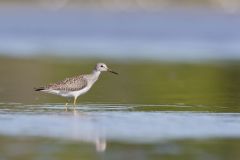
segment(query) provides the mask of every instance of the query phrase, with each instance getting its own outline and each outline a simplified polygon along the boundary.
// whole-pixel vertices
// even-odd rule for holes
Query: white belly
[[[66,97],[77,97],[81,95],[86,93],[91,87],[89,86],[90,87],[86,87],[83,89],[78,91],[74,91],[67,94],[70,95]]]
[[[78,91],[66,91],[52,90],[44,90],[43,92],[49,93],[65,97],[77,97],[81,95],[86,93],[91,87],[92,86],[88,86]]]

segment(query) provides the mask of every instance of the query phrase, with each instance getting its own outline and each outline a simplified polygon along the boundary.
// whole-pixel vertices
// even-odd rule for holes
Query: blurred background
[[[200,160],[213,159],[225,159],[238,160],[240,156],[239,147],[240,78],[240,0],[234,0],[0,0],[0,130],[0,159],[127,159],[196,159]],[[100,79],[87,94],[79,98],[79,108],[93,116],[80,117],[69,116],[62,111],[65,98],[33,92],[33,88],[80,74],[90,72],[97,62],[104,62],[120,75],[116,76],[105,72]],[[106,130],[106,134],[101,133]]]
[[[240,51],[240,16],[239,12],[240,2],[236,0],[179,0],[71,0],[0,0],[0,9],[0,100],[4,102],[36,103],[49,102],[61,102],[58,97],[33,93],[33,88],[71,76],[82,73],[87,73],[91,71],[96,62],[104,62],[120,73],[119,77],[105,74],[91,92],[79,98],[83,102],[132,103],[142,104],[177,103],[204,105],[230,105],[238,110],[240,85],[239,67]],[[113,90],[118,91],[112,95]]]
[[[236,0],[206,0],[202,1],[198,0],[191,1],[187,0],[103,0],[38,0],[6,1],[0,0],[1,3],[0,50],[3,55],[23,57],[32,56],[43,56],[84,57],[126,59],[181,60],[224,59],[231,59],[240,58],[239,49],[240,34],[238,31],[240,23],[238,10],[240,6],[240,2]]]

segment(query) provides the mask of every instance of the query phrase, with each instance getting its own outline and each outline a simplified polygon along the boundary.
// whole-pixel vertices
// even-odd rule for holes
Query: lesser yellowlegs
[[[76,101],[79,96],[87,92],[98,79],[101,72],[106,71],[116,74],[118,74],[107,67],[107,65],[103,63],[97,63],[91,74],[87,74],[75,76],[76,77],[67,78],[61,81],[47,85],[43,87],[35,88],[35,91],[40,91],[57,95],[68,98],[68,99],[73,97],[74,99],[74,108],[75,110]],[[67,109],[67,102],[66,104],[66,111]]]

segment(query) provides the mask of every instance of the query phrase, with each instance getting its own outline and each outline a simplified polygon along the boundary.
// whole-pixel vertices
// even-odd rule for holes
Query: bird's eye
[[[103,67],[103,65],[100,66]]]

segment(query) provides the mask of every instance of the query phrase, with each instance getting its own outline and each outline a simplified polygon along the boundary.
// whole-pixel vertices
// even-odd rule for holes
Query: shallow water
[[[240,113],[216,113],[204,112],[182,111],[163,111],[162,108],[167,106],[158,105],[154,105],[155,109],[146,111],[142,109],[151,105],[94,104],[84,104],[78,105],[76,111],[70,108],[69,112],[65,112],[65,106],[60,104],[27,105],[2,103],[0,111],[0,132],[1,136],[0,143],[6,143],[12,147],[2,147],[5,151],[2,157],[10,157],[9,153],[14,152],[13,147],[17,150],[18,154],[25,159],[32,156],[24,156],[33,154],[37,151],[31,150],[19,149],[19,144],[26,145],[33,145],[34,147],[43,146],[39,151],[44,152],[37,158],[44,158],[45,156],[51,159],[55,153],[59,154],[58,150],[63,147],[74,145],[81,147],[86,147],[84,151],[77,152],[73,151],[73,155],[81,155],[86,154],[90,160],[89,156],[95,152],[103,153],[105,158],[114,154],[118,156],[122,154],[123,157],[137,157],[139,156],[143,159],[154,159],[153,157],[166,156],[166,154],[173,157],[186,154],[186,158],[197,158],[194,156],[199,149],[196,145],[212,142],[209,144],[215,147],[219,144],[227,142],[229,146],[236,145],[239,147],[238,143],[240,136]],[[212,154],[219,157],[218,148],[216,153],[211,153],[208,149],[200,154],[204,157]],[[129,147],[140,155],[133,153],[128,153],[125,147]],[[191,151],[183,151],[185,147],[193,146]],[[171,105],[167,107],[179,107],[181,108],[185,106]],[[229,155],[232,159],[237,158],[235,154]],[[69,150],[62,150],[63,154],[68,154]],[[226,153],[231,154],[230,149],[226,149]],[[201,146],[203,150],[206,150],[205,146]],[[54,142],[48,146],[49,141]],[[236,139],[236,141],[232,143],[232,139]],[[152,152],[156,153],[152,158]],[[47,150],[47,146],[52,149]],[[142,153],[144,157],[140,156]],[[190,156],[187,154],[194,154]],[[55,143],[61,143],[56,145]]]
[[[195,138],[228,137],[234,137],[238,138],[240,135],[240,113],[216,113],[167,111],[149,111],[139,110],[136,108],[144,106],[132,105],[121,105],[87,104],[78,106],[76,110],[64,112],[65,108],[64,105],[54,104],[48,105],[35,105],[17,106],[16,109],[3,105],[7,108],[1,108],[1,123],[2,129],[0,129],[0,133],[11,135],[33,135],[51,137],[59,137],[69,139],[73,139],[86,141],[97,138],[109,140],[130,142],[147,143],[157,142],[170,139]],[[161,106],[154,106],[161,108]],[[147,138],[144,136],[149,135]]]

